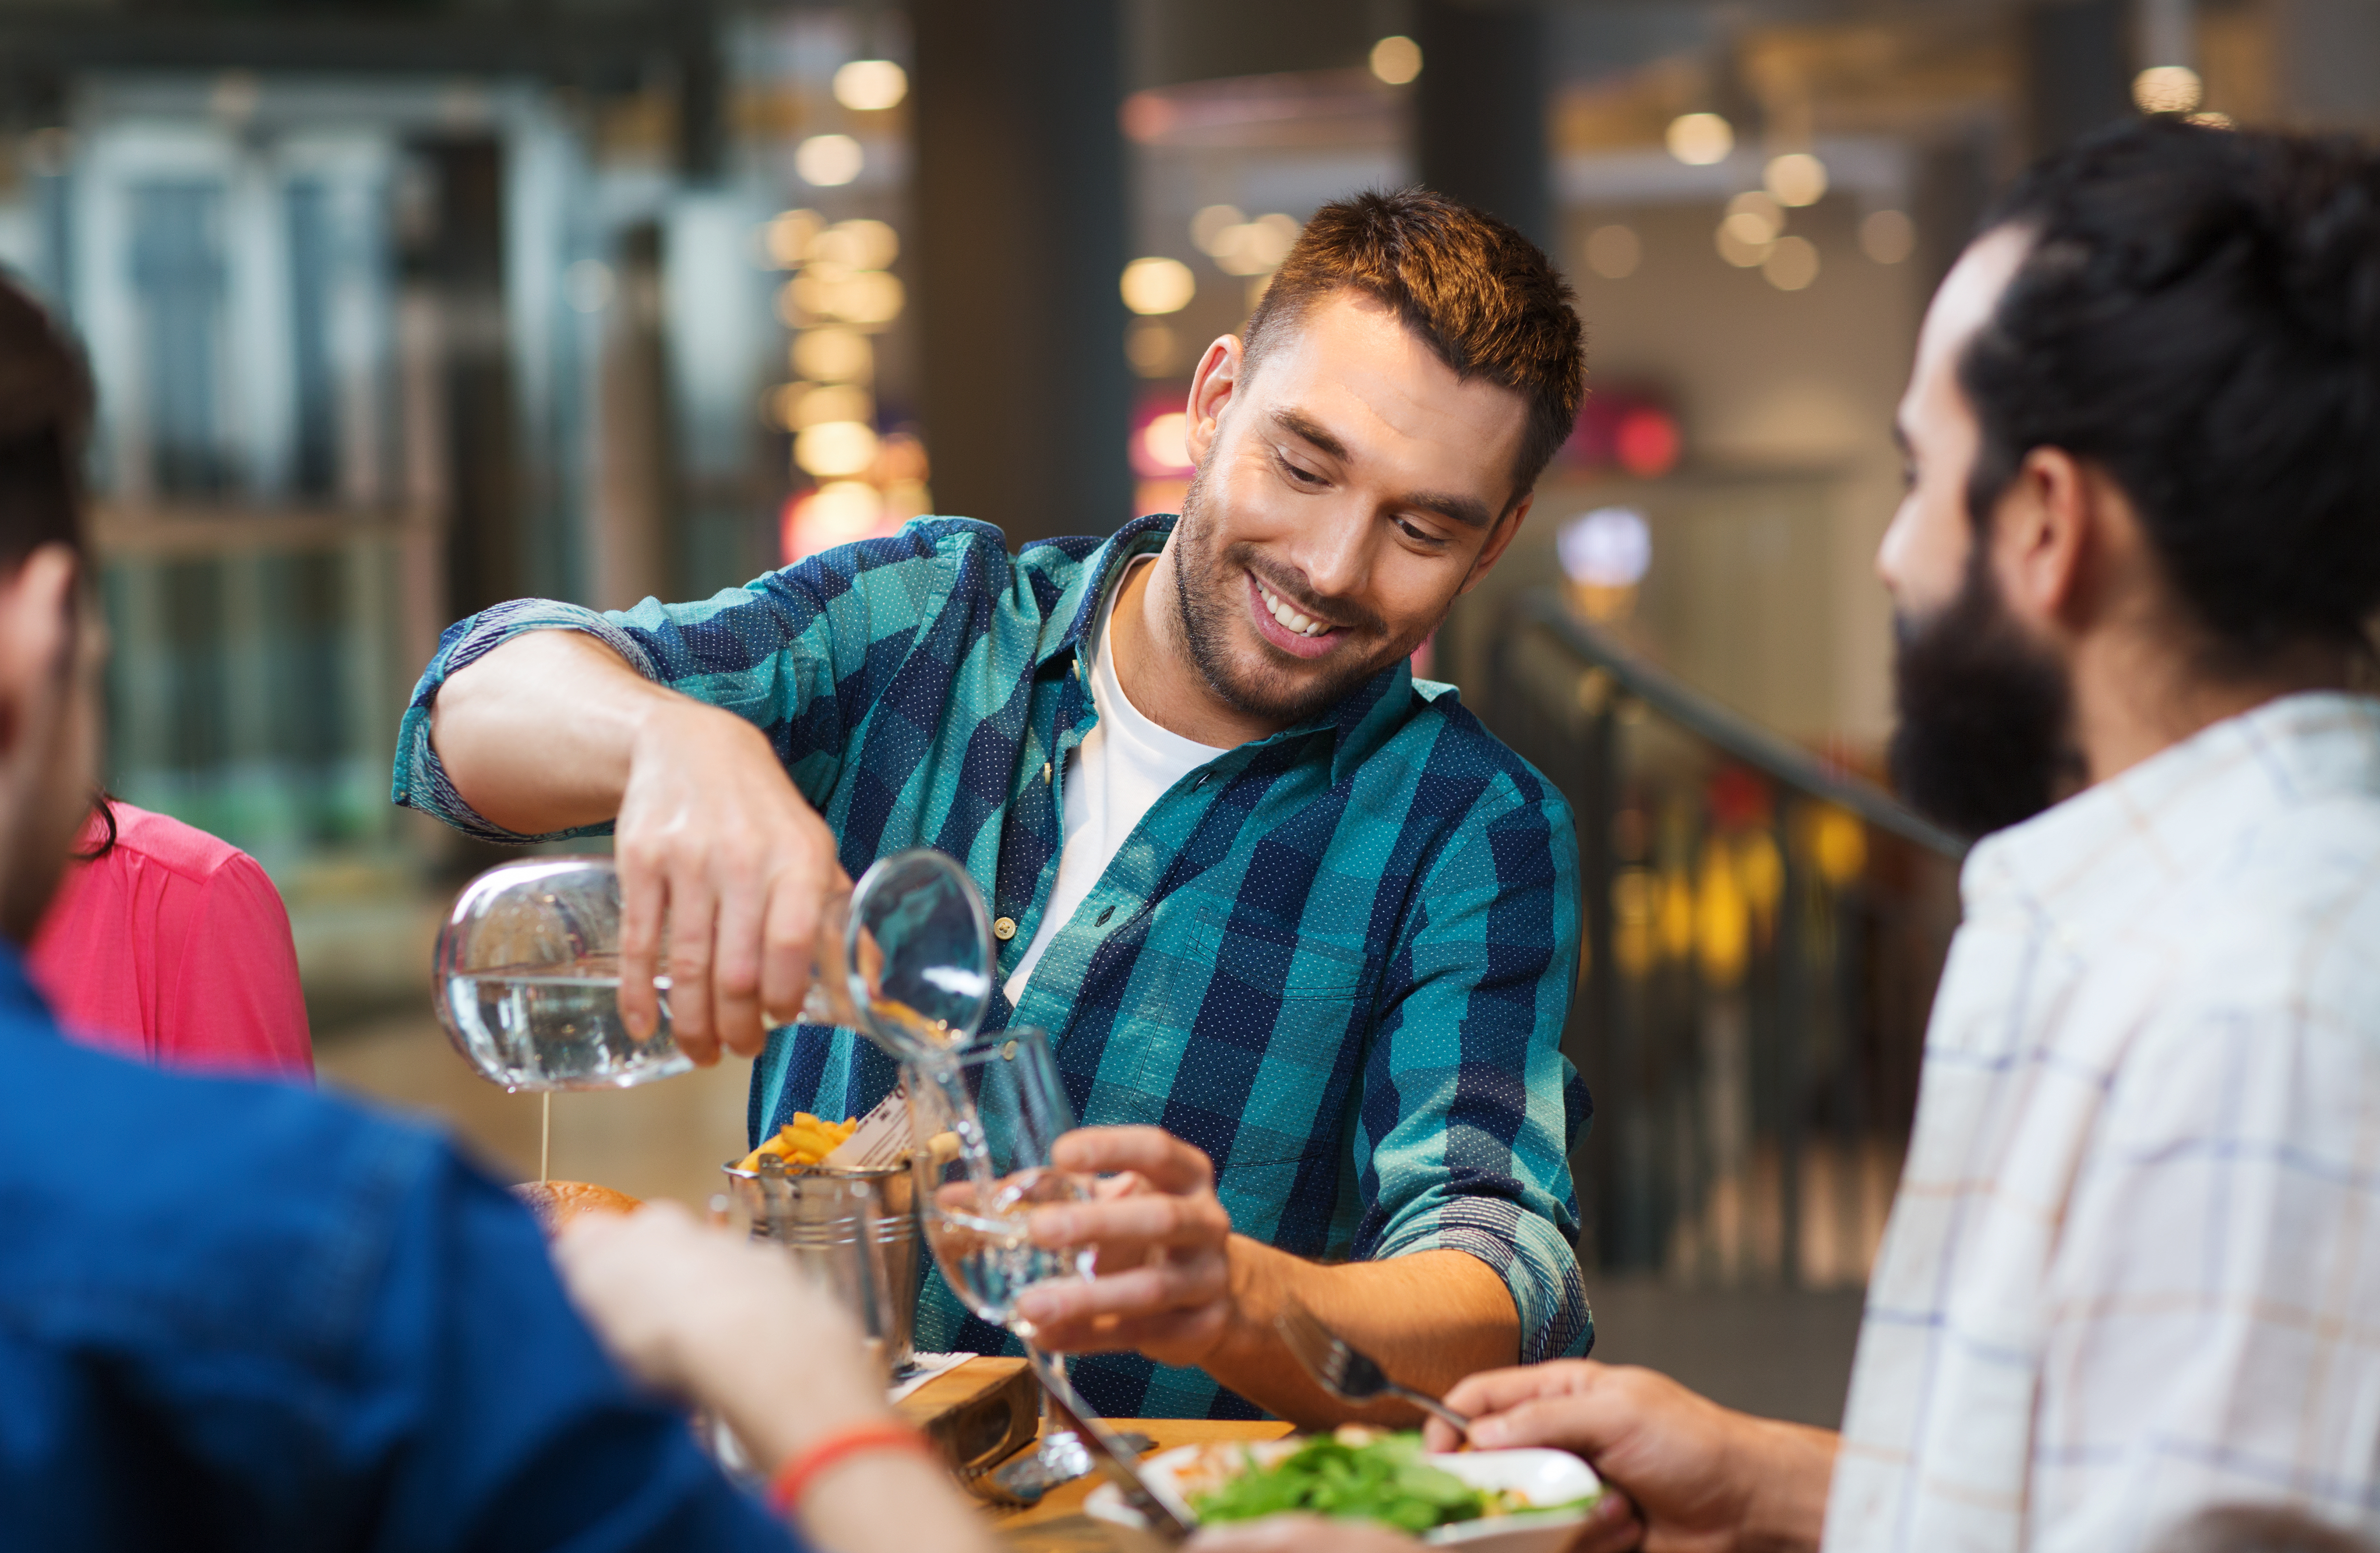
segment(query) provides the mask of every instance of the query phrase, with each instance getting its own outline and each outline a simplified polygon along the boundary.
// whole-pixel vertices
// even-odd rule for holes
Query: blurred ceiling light
[[[788,328],[800,329],[828,314],[827,297],[829,278],[820,273],[822,267],[813,266],[798,273],[778,289],[776,310],[779,318]]]
[[[1863,219],[1859,230],[1859,238],[1863,250],[1870,260],[1879,264],[1898,264],[1909,258],[1914,248],[1915,233],[1913,221],[1905,213],[1894,208],[1874,211]]]
[[[880,499],[875,489],[863,481],[839,480],[821,486],[815,493],[813,510],[825,524],[841,528],[864,530],[874,526],[880,513]]]
[[[889,273],[874,270],[853,273],[838,285],[832,296],[832,313],[848,322],[865,326],[882,326],[899,317],[905,305],[905,291],[900,279]]]
[[[899,64],[886,59],[864,59],[846,62],[836,70],[832,81],[833,96],[844,107],[856,111],[886,110],[899,103],[906,95],[908,85],[906,73]]]
[[[1126,306],[1137,315],[1161,315],[1178,311],[1193,298],[1196,289],[1195,276],[1187,266],[1169,257],[1148,257],[1133,260],[1123,268],[1119,287]]]
[[[898,317],[906,302],[904,287],[898,278],[880,271],[850,271],[840,265],[813,261],[782,289],[779,313],[789,324],[797,327],[815,318],[867,326],[880,326]]]
[[[1625,279],[1634,272],[1641,261],[1641,244],[1636,233],[1627,225],[1615,224],[1597,227],[1588,237],[1585,252],[1588,267],[1597,275],[1611,280]]]
[[[1624,506],[1606,506],[1590,511],[1566,523],[1557,533],[1557,555],[1566,577],[1579,585],[1602,588],[1632,588],[1640,583],[1649,569],[1652,547],[1649,527],[1642,512]]]
[[[1219,266],[1230,273],[1245,276],[1266,274],[1278,267],[1287,256],[1302,229],[1297,220],[1283,213],[1273,212],[1229,228],[1219,234],[1213,255]]]
[[[1829,183],[1827,167],[1817,156],[1808,152],[1794,152],[1770,158],[1764,172],[1764,187],[1779,202],[1789,207],[1803,207],[1815,204],[1826,194]]]
[[[872,427],[856,420],[821,421],[804,428],[796,436],[794,453],[795,464],[808,474],[822,479],[856,476],[866,471],[876,458],[878,440]]]
[[[1209,204],[1197,212],[1191,220],[1190,232],[1193,241],[1200,250],[1211,254],[1218,252],[1222,234],[1245,222],[1245,215],[1236,207],[1227,203]]]
[[[781,428],[795,431],[830,421],[871,421],[875,412],[873,397],[867,389],[850,384],[820,384],[795,382],[783,385],[770,394],[770,419]]]
[[[1764,245],[1774,240],[1785,228],[1785,212],[1783,207],[1767,193],[1759,190],[1750,190],[1739,194],[1729,201],[1724,218],[1746,242]]]
[[[1126,333],[1125,355],[1136,374],[1144,378],[1162,378],[1172,374],[1176,359],[1176,339],[1173,330],[1162,323],[1144,320],[1135,323]]]
[[[614,289],[613,273],[607,265],[594,259],[581,259],[569,265],[564,275],[564,294],[568,306],[583,315],[601,312],[611,302]]]
[[[1763,273],[1772,285],[1783,291],[1798,291],[1810,285],[1817,276],[1820,265],[1818,249],[1807,238],[1787,235],[1777,241],[1762,264]]]
[[[1415,41],[1403,35],[1390,35],[1380,38],[1373,46],[1369,55],[1369,67],[1376,78],[1389,85],[1404,85],[1416,79],[1423,67],[1422,50]]]
[[[2148,67],[2141,71],[2132,81],[2132,100],[2144,114],[2186,114],[2198,107],[2203,100],[2203,82],[2197,72],[2186,66],[2171,65]]]
[[[1670,155],[1689,165],[1712,165],[1724,160],[1734,147],[1734,133],[1728,120],[1717,113],[1700,112],[1680,115],[1669,125],[1666,139]]]
[[[1188,426],[1186,413],[1170,412],[1155,417],[1141,432],[1141,446],[1149,462],[1168,469],[1188,470],[1194,467],[1186,443]]]
[[[886,532],[886,504],[872,486],[861,481],[833,481],[796,496],[787,504],[781,524],[781,543],[785,563],[790,564],[824,550]]]
[[[805,331],[793,341],[789,357],[795,373],[820,382],[869,382],[872,379],[874,349],[866,336],[849,329],[820,328]]]
[[[2219,111],[2204,110],[2185,115],[2186,122],[2205,127],[2228,130],[2235,127],[2235,122],[2229,115]]]
[[[1754,219],[1746,214],[1732,214],[1723,218],[1714,234],[1717,250],[1725,261],[1739,268],[1755,268],[1767,258],[1774,246],[1773,228],[1767,229],[1773,235],[1767,238],[1753,237]]]
[[[881,221],[861,218],[841,221],[813,235],[804,249],[806,259],[841,264],[852,270],[879,270],[888,268],[899,254],[899,237],[892,226]]]
[[[761,248],[767,265],[780,269],[795,269],[804,261],[810,245],[822,228],[822,220],[815,211],[798,208],[782,212],[764,224],[760,231]]]
[[[848,135],[826,134],[809,137],[799,143],[795,155],[795,171],[805,182],[815,187],[839,187],[853,182],[864,166],[864,153],[859,142]]]

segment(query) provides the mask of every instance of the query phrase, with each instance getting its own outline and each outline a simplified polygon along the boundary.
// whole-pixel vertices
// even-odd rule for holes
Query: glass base
[[[1036,1449],[1003,1464],[990,1475],[998,1491],[1025,1504],[1036,1503],[1050,1489],[1089,1474],[1094,1468],[1088,1450],[1072,1430],[1060,1430],[1040,1436]],[[1117,1434],[1117,1443],[1135,1453],[1145,1453],[1155,1447],[1152,1438],[1133,1431]]]

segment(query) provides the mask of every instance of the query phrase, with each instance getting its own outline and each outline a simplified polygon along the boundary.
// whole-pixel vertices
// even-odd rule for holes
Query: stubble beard
[[[1178,623],[1189,658],[1212,694],[1242,716],[1286,726],[1305,722],[1344,699],[1352,691],[1419,646],[1429,628],[1415,632],[1409,642],[1393,642],[1378,624],[1360,622],[1348,628],[1349,639],[1331,655],[1339,665],[1301,683],[1263,673],[1246,673],[1234,660],[1230,644],[1235,617],[1243,613],[1241,572],[1261,570],[1252,565],[1256,548],[1243,541],[1215,554],[1204,471],[1190,482],[1172,537]],[[1361,651],[1361,642],[1368,637],[1383,643],[1369,655]],[[1332,612],[1336,616],[1353,613],[1343,606]]]
[[[1899,793],[1912,807],[1961,835],[1975,838],[2031,819],[2079,783],[2082,762],[2071,741],[2071,687],[2069,671],[2043,648],[2025,638],[2005,606],[1978,543],[1958,597],[1925,617],[1896,614],[1894,681],[1898,722],[1889,746],[1889,765]]]

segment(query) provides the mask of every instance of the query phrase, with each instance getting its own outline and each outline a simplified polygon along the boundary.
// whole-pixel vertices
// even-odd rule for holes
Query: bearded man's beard
[[[1256,547],[1242,541],[1217,552],[1203,471],[1191,481],[1172,536],[1179,621],[1191,661],[1215,697],[1243,715],[1290,727],[1315,718],[1384,669],[1417,648],[1435,622],[1402,641],[1391,639],[1379,617],[1349,601],[1331,600],[1325,613],[1342,625],[1345,638],[1308,678],[1268,664],[1251,671],[1234,660],[1232,649],[1233,619],[1245,610],[1243,571],[1252,571],[1289,599],[1296,596],[1264,562]]]
[[[1904,801],[1948,829],[1972,839],[2019,822],[2046,809],[2079,775],[2082,761],[2070,744],[2071,689],[2068,672],[2050,653],[2025,637],[2007,611],[1978,541],[1960,593],[1949,604],[1923,618],[1896,614],[1895,698],[1898,722],[1888,750],[1892,777]]]

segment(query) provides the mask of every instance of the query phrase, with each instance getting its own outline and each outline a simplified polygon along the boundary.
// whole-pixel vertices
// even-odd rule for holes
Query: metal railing
[[[1573,1160],[1583,1211],[1581,1259],[1593,1273],[1651,1273],[1694,1285],[1858,1283],[1866,1278],[1909,1134],[1925,1020],[1957,913],[1956,869],[1963,846],[1875,786],[1686,686],[1585,621],[1550,589],[1521,595],[1490,647],[1484,719],[1565,793],[1579,826],[1585,949],[1565,1045],[1594,1095],[1596,1117]]]

